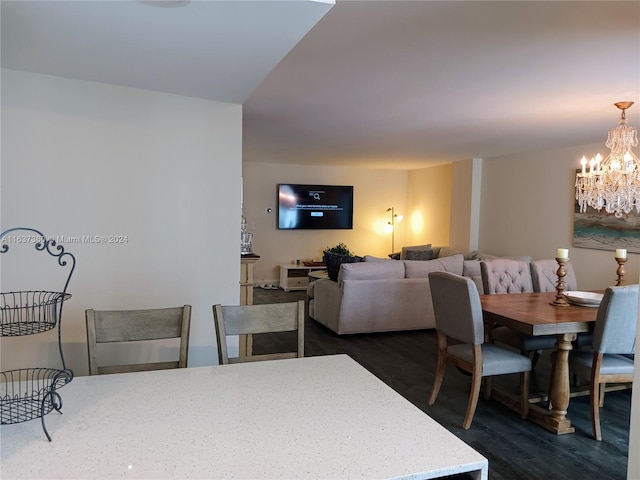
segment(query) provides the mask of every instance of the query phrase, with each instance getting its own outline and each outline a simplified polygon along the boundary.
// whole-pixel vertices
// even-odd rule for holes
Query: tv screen
[[[321,185],[278,184],[278,229],[353,229],[353,186]]]

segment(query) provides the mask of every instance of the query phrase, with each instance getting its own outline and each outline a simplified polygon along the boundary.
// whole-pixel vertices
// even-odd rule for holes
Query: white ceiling
[[[607,130],[616,124],[619,114],[613,103],[624,99],[637,102],[627,113],[631,125],[640,126],[640,2],[368,1],[339,1],[332,9],[327,3],[262,1],[252,2],[187,1],[177,8],[152,7],[139,2],[16,2],[2,1],[2,66],[244,104],[244,161],[314,164],[357,165],[376,168],[415,168],[473,157],[487,157],[605,141]],[[326,11],[330,10],[268,75],[268,71]]]
[[[334,0],[247,1],[151,0],[147,1],[123,0],[9,1],[3,0],[1,5],[2,67],[148,89],[241,104],[273,68],[332,6]]]

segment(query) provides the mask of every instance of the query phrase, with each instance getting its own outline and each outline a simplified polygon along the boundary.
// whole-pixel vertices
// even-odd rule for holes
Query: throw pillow
[[[407,250],[405,257],[405,260],[429,260],[434,259],[433,250]]]
[[[435,259],[428,261],[405,261],[405,278],[428,278],[428,273],[434,271],[446,271],[461,275],[463,271],[463,256],[460,254],[453,256]]]
[[[406,252],[410,250],[417,251],[431,250],[432,244],[427,244],[423,245],[419,245],[403,247],[401,253],[400,259],[405,261],[406,257]]]

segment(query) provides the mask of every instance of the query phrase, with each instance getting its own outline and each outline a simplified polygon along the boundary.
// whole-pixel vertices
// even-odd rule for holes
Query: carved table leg
[[[570,394],[569,353],[572,349],[572,342],[576,337],[576,333],[558,334],[556,345],[556,355],[552,372],[550,399],[552,408],[548,423],[552,426],[554,431],[558,434],[567,433],[571,433],[575,430],[570,421],[566,416],[569,404]]]

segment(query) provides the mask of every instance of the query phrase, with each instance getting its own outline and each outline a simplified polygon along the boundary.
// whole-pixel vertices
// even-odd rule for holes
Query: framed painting
[[[573,247],[607,250],[614,250],[618,248],[626,248],[629,253],[640,253],[640,215],[635,210],[627,215],[617,219],[613,214],[608,214],[603,210],[599,211],[589,207],[584,213],[580,213],[579,205],[576,201],[574,212],[574,232]]]

